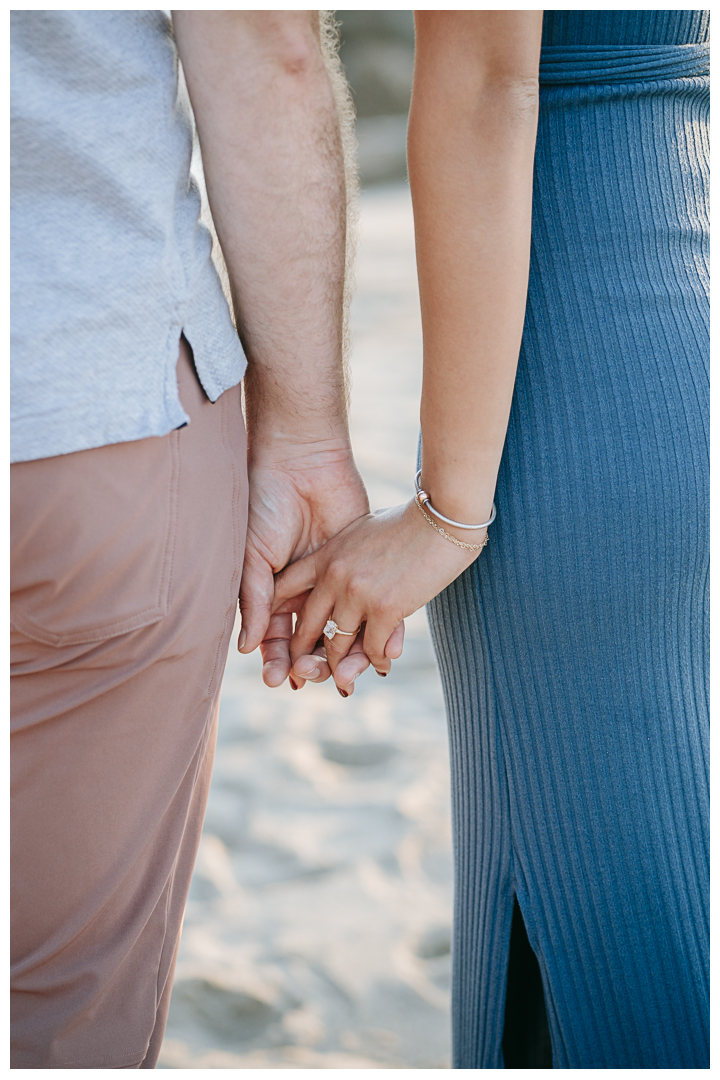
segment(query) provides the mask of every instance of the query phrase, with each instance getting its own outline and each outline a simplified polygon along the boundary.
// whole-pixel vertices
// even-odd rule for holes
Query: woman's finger
[[[334,673],[334,679],[339,689],[352,693],[352,685],[357,677],[370,666],[371,662],[365,651],[364,641],[366,627],[364,626],[346,657],[337,664]],[[401,621],[395,628],[389,638],[384,651],[386,660],[398,659],[402,653],[404,634],[404,621]],[[376,670],[378,675],[385,676],[390,672],[391,664],[382,664],[382,670]]]
[[[318,641],[322,640],[323,646],[328,645],[323,636],[323,630],[332,610],[334,599],[332,592],[320,586],[311,592],[298,616],[290,645],[290,651],[291,661],[293,665],[300,657],[312,654]]]
[[[384,651],[386,657],[394,660],[399,658],[402,654],[404,640],[405,624],[403,619],[395,628],[389,638]]]
[[[325,647],[331,671],[334,675],[337,666],[342,659],[348,655],[361,629],[362,619],[362,612],[349,606],[338,605],[334,610],[328,622],[337,628],[325,634]]]
[[[314,552],[287,566],[274,577],[274,595],[272,603],[272,611],[277,611],[287,601],[314,588],[318,578],[317,552]]]
[[[348,696],[353,693],[355,680],[370,666],[370,662],[363,649],[363,632],[362,630],[351,646],[347,655],[337,664],[334,674],[336,686],[344,697],[343,690]]]
[[[290,613],[299,614],[303,607],[305,602],[310,594],[311,590],[307,590],[282,602],[274,611],[275,615]]]
[[[399,624],[377,616],[371,616],[367,619],[364,638],[364,651],[379,674],[388,674],[391,667],[391,659],[386,654],[386,647],[396,629]]]

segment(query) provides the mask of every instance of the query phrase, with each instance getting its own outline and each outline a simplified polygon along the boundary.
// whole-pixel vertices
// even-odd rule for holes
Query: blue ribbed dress
[[[455,1068],[502,1068],[503,1017],[513,903],[517,897],[542,977],[555,1068],[708,1068],[708,779],[707,616],[708,386],[708,14],[687,10],[545,12],[528,305],[515,393],[496,495],[498,513],[485,553],[428,608],[449,713],[456,871],[453,1016]]]

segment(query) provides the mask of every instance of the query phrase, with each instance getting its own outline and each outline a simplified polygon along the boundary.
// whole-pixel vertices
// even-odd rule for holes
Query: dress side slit
[[[502,1045],[504,1068],[552,1068],[552,1050],[540,970],[536,956],[529,942],[519,903],[516,896],[514,902],[508,963],[506,996]]]

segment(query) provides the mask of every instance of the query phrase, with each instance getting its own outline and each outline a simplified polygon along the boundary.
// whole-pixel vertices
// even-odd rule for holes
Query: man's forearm
[[[237,323],[249,363],[246,379],[247,422],[251,441],[272,430],[275,438],[313,441],[347,436],[342,344],[346,229],[346,202],[344,164],[337,107],[320,47],[318,12],[234,11],[184,11],[173,13],[176,39],[197,124],[210,206],[228,271]]]

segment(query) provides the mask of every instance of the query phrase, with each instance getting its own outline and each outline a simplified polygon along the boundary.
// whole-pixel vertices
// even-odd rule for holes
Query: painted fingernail
[[[337,687],[339,693],[343,698],[347,698],[349,696],[348,692],[338,687],[338,689]]]
[[[245,629],[241,629],[238,640],[238,649],[240,650],[244,647],[246,640],[247,634]]]
[[[386,677],[388,673],[386,672],[380,672],[380,671],[376,673],[381,677]]]
[[[289,679],[290,685],[292,690],[298,690],[298,686],[297,685],[291,677]]]

